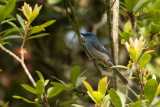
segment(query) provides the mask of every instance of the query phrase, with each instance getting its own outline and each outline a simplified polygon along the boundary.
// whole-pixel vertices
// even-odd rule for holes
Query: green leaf
[[[16,15],[16,16],[19,22],[23,29],[24,31],[25,29],[25,25],[21,16],[17,14]]]
[[[154,0],[139,0],[139,1],[135,7],[133,8],[133,12],[136,14],[141,11],[141,10],[147,6],[149,6],[147,5],[153,1]]]
[[[2,9],[2,11],[0,11],[1,12],[3,13],[0,13],[1,18],[0,19],[0,24],[1,22],[1,21],[8,17],[14,9],[15,8],[16,0],[9,0],[6,4]]]
[[[39,26],[46,28],[44,27],[47,27],[54,23],[55,22],[57,21],[55,20],[51,20]]]
[[[129,42],[129,38],[132,37],[133,33],[134,32],[124,32],[123,31],[122,36],[127,42]]]
[[[120,68],[129,69],[125,66],[123,65],[118,65],[110,67],[111,68]]]
[[[42,94],[44,91],[44,82],[42,80],[38,80],[36,84],[36,89],[35,87],[37,94]]]
[[[6,22],[9,24],[17,30],[20,31],[20,30],[13,22],[9,21]]]
[[[128,88],[137,98],[138,95],[136,93],[136,92],[126,85],[122,85]]]
[[[51,82],[51,84],[55,86],[60,87],[65,90],[71,89],[70,88],[67,84],[67,86],[63,84],[56,82]]]
[[[30,86],[25,84],[21,84],[22,87],[26,90],[34,94],[37,94],[37,91],[33,88]]]
[[[61,103],[60,106],[67,105],[65,104],[70,104],[77,100],[78,99],[80,98],[75,98],[75,99],[67,101]]]
[[[102,78],[99,82],[98,87],[98,93],[99,91],[102,95],[102,97],[106,95],[105,94],[107,89],[107,77]]]
[[[145,27],[147,29],[149,28],[141,21],[140,20],[136,20],[138,25],[141,27]]]
[[[103,98],[103,103],[102,101],[103,107],[110,107],[110,102],[111,98],[110,98],[109,94],[107,95]]]
[[[130,56],[133,61],[135,62],[136,58],[136,52],[134,47],[132,46],[130,46],[129,51]]]
[[[132,27],[132,25],[129,19],[125,24],[124,27],[124,32],[133,32]]]
[[[134,10],[133,9],[138,2],[140,0],[124,0],[125,6],[126,4],[126,8],[130,13]]]
[[[64,85],[68,87],[68,85],[63,81],[53,76],[52,77],[57,80]]]
[[[43,33],[38,35],[32,36],[27,38],[26,40],[37,38],[43,37],[49,35],[49,33]]]
[[[86,77],[78,77],[76,82],[75,87],[77,88],[82,84],[85,79],[86,81]]]
[[[160,32],[160,27],[158,23],[158,25],[154,24],[151,24],[151,30],[153,34]]]
[[[63,90],[61,87],[56,86],[54,87],[50,87],[47,91],[48,99],[49,99],[61,93]]]
[[[147,104],[149,107],[155,97],[156,92],[158,87],[158,83],[155,79],[151,79],[149,80],[148,80],[144,88],[144,96],[145,100],[149,100],[147,102]]]
[[[11,35],[7,36],[3,38],[4,40],[13,39],[22,39],[22,37],[18,35]]]
[[[33,11],[30,18],[30,22],[31,24],[33,20],[34,22],[34,19],[38,16],[39,12],[40,11]]]
[[[36,72],[38,75],[40,80],[44,82],[44,78],[42,74],[41,75],[41,71],[40,73],[37,69]]]
[[[44,81],[44,85],[46,86],[49,82],[48,78],[47,80]]]
[[[125,107],[126,99],[125,94],[121,93],[122,92],[117,91],[118,96],[119,95],[122,105],[122,107]]]
[[[83,81],[83,83],[88,91],[89,91],[90,94],[92,94],[93,90],[89,83],[85,81]]]
[[[11,96],[16,99],[20,99],[28,103],[37,103],[32,101],[31,101],[27,99],[20,96],[19,96],[13,95],[15,96]]]
[[[85,107],[77,104],[76,104],[72,104],[72,106],[77,107]]]
[[[113,88],[111,88],[109,92],[110,97],[112,101],[115,105],[117,107],[122,107],[122,105],[121,100],[119,96]]]
[[[141,100],[139,101],[135,102],[137,103],[132,103],[131,107],[142,107],[143,101]]]
[[[101,93],[96,91],[91,92],[93,93],[88,93],[90,97],[91,97],[94,102],[100,106],[101,104],[102,98],[103,98]]]
[[[149,46],[150,48],[155,46],[158,45],[158,42],[157,42],[153,40],[151,40],[149,44]]]
[[[70,79],[75,87],[76,83],[76,82],[80,72],[80,67],[79,66],[75,66],[71,69],[70,74]]]
[[[156,50],[148,50],[144,52],[144,54],[148,54],[154,52]]]
[[[148,64],[151,59],[151,55],[149,54],[144,54],[140,57],[139,62],[139,70],[143,68],[146,64]]]

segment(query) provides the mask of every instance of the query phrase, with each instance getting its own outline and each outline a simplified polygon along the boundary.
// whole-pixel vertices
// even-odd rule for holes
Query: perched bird
[[[107,51],[104,47],[99,41],[95,34],[92,33],[92,32],[89,32],[85,33],[79,33],[84,36],[84,39],[85,45],[89,51],[93,56],[94,57],[99,59],[103,61],[108,64],[108,62],[111,66],[115,66],[115,64],[112,59],[109,55]],[[115,68],[115,71],[118,76],[123,82],[125,84],[129,83],[128,82],[126,78],[122,75],[118,69],[119,68]]]

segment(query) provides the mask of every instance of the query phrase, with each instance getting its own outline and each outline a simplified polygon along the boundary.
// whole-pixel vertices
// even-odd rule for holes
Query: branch
[[[70,0],[65,0],[64,1],[64,7],[66,11],[66,12],[68,15],[69,19],[72,23],[73,28],[74,28],[78,35],[79,42],[82,47],[85,51],[87,55],[89,58],[90,60],[91,58],[97,70],[100,71],[99,67],[96,62],[94,57],[93,56],[89,51],[85,45],[83,39],[82,39],[80,34],[78,21],[74,11]],[[70,17],[67,6],[66,5],[66,1],[68,2],[71,12],[71,13],[73,17],[73,19]]]

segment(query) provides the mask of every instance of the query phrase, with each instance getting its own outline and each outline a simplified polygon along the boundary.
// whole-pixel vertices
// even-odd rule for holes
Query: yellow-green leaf
[[[151,55],[149,54],[144,54],[140,57],[139,62],[139,70],[143,68],[148,62],[149,64],[149,62],[151,59]]]
[[[144,52],[144,54],[148,54],[154,52],[156,50],[148,50]]]
[[[106,95],[105,94],[107,89],[107,77],[102,78],[99,82],[98,87],[98,93],[99,91],[102,95],[102,97]]]
[[[83,81],[83,83],[88,91],[89,91],[90,94],[92,94],[93,90],[89,83],[85,81]]]
[[[136,52],[134,47],[132,46],[130,46],[129,51],[130,56],[133,61],[135,62],[136,58]]]
[[[93,91],[91,95],[93,96],[91,97],[95,102],[96,104],[101,105],[102,98],[103,98],[101,93],[96,91]]]
[[[132,26],[130,20],[129,20],[125,23],[124,27],[124,31],[127,32],[132,32],[133,30],[132,31]]]

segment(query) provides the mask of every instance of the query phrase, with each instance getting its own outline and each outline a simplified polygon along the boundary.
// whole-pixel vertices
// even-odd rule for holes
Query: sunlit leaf
[[[22,37],[18,35],[11,35],[7,36],[3,38],[4,40],[13,39],[22,39]]]
[[[129,51],[130,56],[135,63],[136,56],[136,52],[134,47],[132,46],[130,46]]]
[[[129,69],[125,66],[123,65],[118,65],[110,67],[111,68],[120,68]]]
[[[148,54],[154,52],[156,50],[148,50],[144,52],[144,54]]]
[[[77,89],[81,84],[82,84],[85,79],[86,81],[86,77],[78,77],[75,85]]]
[[[94,100],[96,104],[101,105],[102,98],[103,98],[101,93],[96,91],[92,91],[94,92],[90,93],[90,98],[91,96],[92,100]]]
[[[52,87],[47,90],[48,99],[49,99],[61,93],[63,90],[61,87],[55,86],[56,87]]]
[[[89,83],[85,81],[83,81],[83,83],[88,91],[90,92],[88,93],[92,93],[93,91],[93,90]]]
[[[110,102],[111,98],[110,98],[109,94],[107,95],[103,98],[103,103],[102,101],[103,107],[110,107]]]
[[[102,97],[106,95],[105,94],[107,89],[107,77],[102,78],[99,82],[98,87],[98,93],[99,91],[102,95]]]
[[[143,101],[141,100],[139,101],[135,102],[137,103],[133,103],[132,102],[131,107],[142,107]]]

